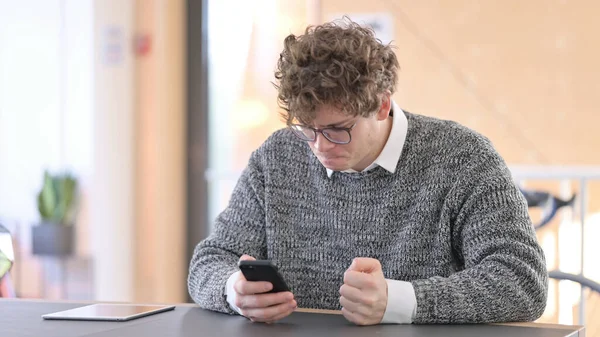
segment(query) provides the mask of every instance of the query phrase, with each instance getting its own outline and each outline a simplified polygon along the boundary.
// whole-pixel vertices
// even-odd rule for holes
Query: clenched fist
[[[355,258],[350,266],[344,274],[344,283],[340,289],[340,303],[342,307],[342,313],[346,319],[358,325],[372,325],[379,324],[382,320],[386,310],[388,295],[387,290],[387,283],[383,274],[381,264],[377,259],[369,258]]]

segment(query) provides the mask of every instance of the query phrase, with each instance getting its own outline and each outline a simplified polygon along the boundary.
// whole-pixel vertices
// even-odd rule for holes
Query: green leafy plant
[[[53,175],[45,170],[42,188],[37,197],[38,210],[43,222],[48,223],[64,225],[73,225],[76,214],[78,194],[78,186],[76,178],[68,173]]]

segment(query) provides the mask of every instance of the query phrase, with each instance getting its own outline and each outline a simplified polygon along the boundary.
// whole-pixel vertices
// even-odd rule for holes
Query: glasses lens
[[[299,138],[306,141],[311,141],[315,140],[316,136],[315,131],[309,128],[299,125],[292,125],[291,128],[295,135]]]
[[[322,131],[325,137],[329,140],[334,143],[341,144],[345,144],[349,143],[351,138],[350,134],[347,130],[333,129],[327,129]]]

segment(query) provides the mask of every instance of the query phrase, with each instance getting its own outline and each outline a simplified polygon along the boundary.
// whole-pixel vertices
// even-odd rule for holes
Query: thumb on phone
[[[240,257],[239,261],[252,261],[256,260],[255,258],[249,255],[245,254],[244,254]]]
[[[240,257],[239,261],[252,261],[256,260],[255,258],[249,255],[245,254],[244,254]],[[236,284],[238,280],[243,280],[245,281],[246,279],[241,271],[236,271],[238,272],[234,273],[236,281],[235,280]]]

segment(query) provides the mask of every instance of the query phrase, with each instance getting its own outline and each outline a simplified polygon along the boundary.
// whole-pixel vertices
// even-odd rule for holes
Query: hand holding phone
[[[269,262],[261,261],[257,261],[252,257],[244,254],[240,259],[239,265],[241,272],[239,272],[233,287],[235,291],[235,305],[240,309],[240,313],[253,321],[270,323],[281,319],[287,316],[293,312],[297,306],[294,297],[278,272],[276,267]]]
[[[269,282],[272,284],[272,288],[268,293],[275,293],[279,292],[290,291],[282,276],[278,271],[277,267],[269,260],[240,260],[238,265],[246,280],[255,282],[262,281]]]

